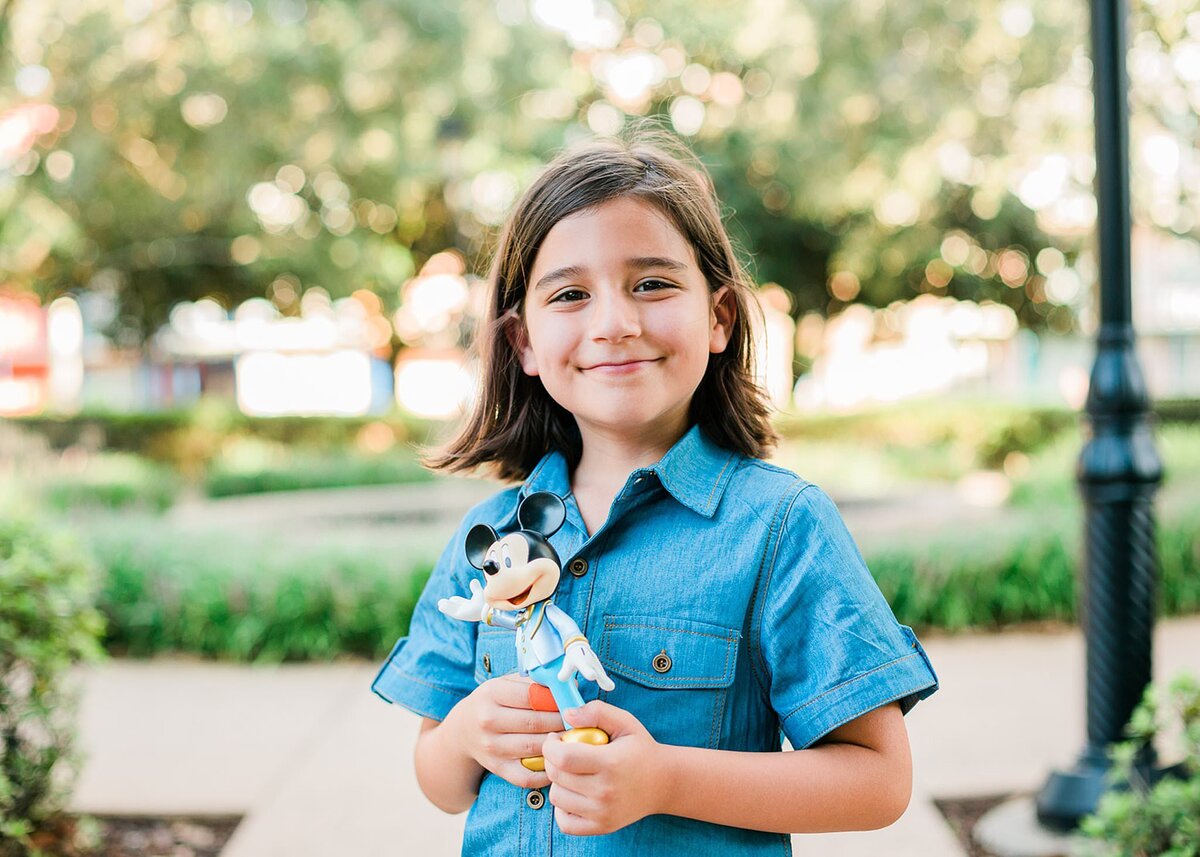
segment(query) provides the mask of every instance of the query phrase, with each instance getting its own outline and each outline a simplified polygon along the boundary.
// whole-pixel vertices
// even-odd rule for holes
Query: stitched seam
[[[710,748],[715,748],[719,742],[719,732],[724,706],[728,691],[722,688],[717,694],[717,698],[714,702],[712,722],[710,728],[710,734],[708,744]],[[729,662],[734,646],[726,646],[726,655],[725,675],[730,675],[730,666]]]
[[[701,682],[727,681],[729,677],[728,669],[722,676],[696,676],[670,677],[657,673],[648,673],[621,661],[608,659],[613,666],[621,667],[628,671],[648,679],[652,679],[657,682],[670,683]]]
[[[713,496],[729,464],[735,458],[732,452],[727,458],[722,467],[711,489],[705,504],[705,511],[711,511],[712,507],[712,502]]]
[[[811,746],[818,740],[859,717],[866,711],[849,715],[837,722],[821,735],[809,742],[807,746]],[[876,708],[888,705],[909,696],[918,691],[908,691],[896,695],[889,699],[880,703]]]
[[[911,658],[918,657],[918,653],[914,652],[889,661],[842,683],[828,690],[795,708],[782,719],[786,720],[807,707],[818,702],[828,696],[855,684],[877,672],[901,663]],[[900,696],[907,696],[911,691]]]
[[[642,629],[667,631],[675,633],[684,633],[713,638],[721,640],[728,643],[736,640],[737,638],[735,634],[720,635],[687,629],[643,624],[636,624],[618,623],[611,620],[606,620],[605,625],[605,629],[630,628],[638,628]]]
[[[426,681],[411,675],[394,667],[390,667],[400,675],[412,682],[444,694],[458,698],[467,695],[458,691],[449,689]]]
[[[769,698],[769,690],[765,676],[759,668],[758,661],[762,660],[762,667],[765,672],[766,664],[761,652],[761,618],[766,602],[759,597],[760,591],[765,594],[769,587],[770,577],[773,573],[775,556],[782,538],[782,532],[787,513],[805,487],[803,487],[789,498],[787,494],[780,498],[773,515],[769,531],[774,537],[774,552],[771,559],[770,570],[764,585],[763,572],[767,567],[767,555],[773,540],[769,537],[764,543],[755,585],[751,595],[752,610],[748,643],[750,648],[749,659],[751,670],[765,697]],[[789,489],[804,481],[797,476]]]

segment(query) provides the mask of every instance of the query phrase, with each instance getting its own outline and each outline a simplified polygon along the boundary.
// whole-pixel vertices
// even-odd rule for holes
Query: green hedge
[[[1076,590],[1082,540],[1082,524],[1076,515],[1060,515],[1013,532],[982,539],[930,545],[927,549],[895,549],[868,556],[868,565],[900,621],[918,628],[958,631],[970,628],[998,628],[1017,623],[1044,621],[1074,621],[1077,617]],[[1168,616],[1200,611],[1200,510],[1194,509],[1181,518],[1159,522],[1157,531],[1160,613]]]
[[[385,653],[407,627],[414,604],[430,572],[430,564],[418,558],[398,557],[383,549],[333,545],[317,549],[199,533],[185,534],[161,528],[152,533],[126,528],[106,528],[93,533],[88,541],[106,572],[97,604],[109,623],[105,646],[114,654],[144,656],[165,652],[183,652],[238,661],[327,660],[347,653],[375,657]]]
[[[61,512],[82,508],[123,509],[138,507],[161,512],[173,505],[181,487],[181,481],[169,468],[127,453],[108,453],[92,457],[83,472],[70,474],[62,473],[47,478],[40,487],[42,497],[49,508]]]
[[[69,673],[73,665],[100,657],[101,618],[92,605],[94,579],[91,561],[74,539],[0,508],[0,856],[17,857],[41,854],[36,841],[40,833],[50,830],[60,822],[79,761],[74,749],[76,692]]]
[[[116,653],[143,656],[173,650],[232,660],[326,660],[343,654],[380,658],[406,629],[416,600],[430,571],[432,550],[401,555],[385,548],[346,544],[313,549],[267,541],[234,540],[136,527],[99,529],[90,540],[106,573],[99,605],[108,622],[107,648]],[[1027,521],[1008,532],[981,538],[967,532],[929,544],[871,552],[867,562],[900,620],[923,631],[998,628],[1016,623],[1074,620],[1076,613],[1076,579],[1082,528],[1076,514]],[[1187,515],[1159,524],[1160,610],[1167,615],[1200,611],[1200,508]]]
[[[402,483],[427,482],[433,480],[433,474],[426,470],[412,457],[383,456],[373,457],[341,455],[321,457],[310,455],[301,455],[295,457],[287,466],[242,470],[215,468],[206,475],[204,489],[209,497],[218,497],[280,491]]]
[[[16,418],[13,423],[46,438],[52,447],[60,450],[76,444],[89,448],[131,453],[171,466],[190,478],[199,478],[231,439],[251,438],[292,447],[316,450],[343,450],[354,445],[359,434],[368,424],[381,423],[391,429],[397,442],[423,444],[430,442],[441,425],[406,416],[396,412],[378,416],[350,417],[292,417],[262,418],[243,415],[228,403],[207,401],[187,409],[140,413],[90,411],[67,417],[40,416]]]

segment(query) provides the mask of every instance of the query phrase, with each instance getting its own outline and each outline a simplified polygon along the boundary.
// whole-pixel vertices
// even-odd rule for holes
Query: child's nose
[[[640,335],[640,321],[638,308],[635,300],[630,296],[623,294],[606,294],[602,293],[593,300],[592,325],[593,339],[608,341],[615,341]]]

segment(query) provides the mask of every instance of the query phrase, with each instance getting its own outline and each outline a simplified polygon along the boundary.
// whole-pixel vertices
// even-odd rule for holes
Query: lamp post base
[[[1074,830],[1081,819],[1095,811],[1101,796],[1109,787],[1108,774],[1110,767],[1107,761],[1099,761],[1085,755],[1069,771],[1053,771],[1036,798],[1036,811],[1038,822],[1048,829],[1063,832]]]

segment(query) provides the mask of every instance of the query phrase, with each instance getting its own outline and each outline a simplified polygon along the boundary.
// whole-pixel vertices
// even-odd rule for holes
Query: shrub
[[[1131,718],[1127,731],[1131,740],[1115,747],[1113,753],[1114,788],[1102,797],[1095,814],[1082,822],[1081,830],[1090,841],[1093,854],[1138,857],[1196,857],[1200,854],[1200,684],[1194,676],[1182,675],[1171,683],[1165,694],[1152,686]],[[1150,785],[1140,762],[1147,747],[1168,728],[1170,719],[1178,721],[1184,758],[1173,775],[1164,777]]]
[[[58,511],[66,511],[82,508],[122,509],[140,507],[153,511],[164,511],[172,506],[180,490],[180,481],[168,468],[129,454],[109,453],[93,456],[81,473],[75,474],[60,474],[48,478],[43,485],[43,493],[48,506]]]
[[[28,521],[0,517],[0,755],[0,856],[9,857],[38,854],[37,839],[55,822],[65,803],[65,789],[74,768],[72,709],[75,695],[67,683],[67,669],[74,663],[99,656],[98,640],[103,621],[92,607],[92,573],[91,563],[77,545]]]
[[[391,455],[375,457],[341,455],[329,456],[299,455],[285,465],[252,469],[214,468],[205,479],[205,493],[211,497],[217,497],[283,491],[432,481],[433,475],[420,466],[414,458]]]
[[[114,653],[142,656],[179,651],[228,660],[269,662],[330,659],[344,654],[380,658],[407,629],[412,609],[432,567],[423,557],[395,556],[389,549],[351,544],[307,545],[166,531],[146,532],[144,528],[108,527],[92,536],[93,548],[107,572],[97,603],[108,622],[107,648]]]

